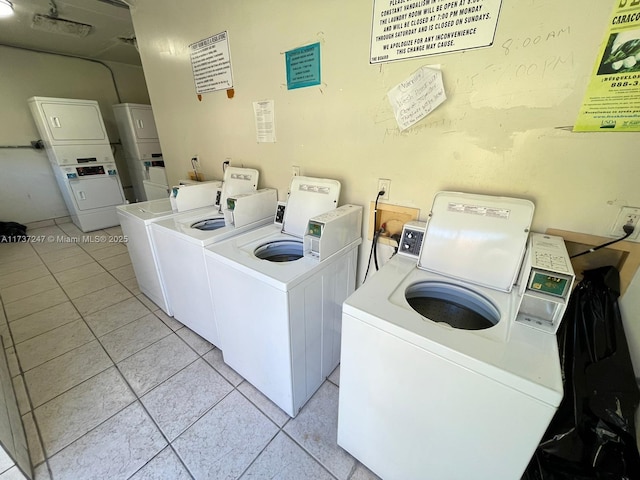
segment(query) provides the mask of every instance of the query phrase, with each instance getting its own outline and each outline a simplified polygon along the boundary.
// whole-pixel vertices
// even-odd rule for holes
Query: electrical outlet
[[[391,181],[392,180],[388,179],[379,178],[378,183],[378,192],[380,191],[384,191],[384,196],[383,194],[380,198],[384,200],[388,200],[389,198],[390,183]]]
[[[640,228],[638,225],[640,218],[640,208],[632,207],[622,207],[610,232],[610,236],[615,237],[623,237],[626,233],[623,228],[626,225],[630,225],[634,227],[634,231],[628,238],[628,240],[637,241],[640,232]]]
[[[292,167],[292,175],[295,176],[299,176],[300,174],[300,167],[295,165],[293,166]]]

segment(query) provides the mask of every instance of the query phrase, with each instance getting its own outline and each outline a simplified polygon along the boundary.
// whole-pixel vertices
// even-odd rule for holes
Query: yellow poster
[[[610,21],[608,34],[600,50],[597,63],[588,86],[578,118],[573,131],[640,131],[640,0],[615,0],[616,5]]]

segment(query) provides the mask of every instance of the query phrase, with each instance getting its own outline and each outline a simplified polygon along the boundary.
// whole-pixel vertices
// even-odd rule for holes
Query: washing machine
[[[127,238],[128,251],[140,290],[165,312],[169,315],[173,315],[163,283],[160,277],[157,255],[151,239],[151,224],[158,221],[165,220],[188,211],[196,210],[207,207],[203,212],[210,213],[212,208],[217,209],[213,202],[222,186],[222,181],[214,181],[194,187],[200,190],[210,190],[209,201],[204,194],[190,198],[181,204],[182,212],[173,211],[171,202],[168,196],[161,199],[123,205],[116,207],[118,217],[123,233]]]
[[[255,192],[258,180],[258,171],[254,169],[227,167],[223,180],[221,205],[227,205],[228,199],[233,199],[245,193],[254,192],[253,202],[242,196],[245,201],[238,201],[236,209],[248,211],[243,221],[232,224],[225,223],[224,213],[218,208],[211,208],[204,211],[188,212],[151,224],[152,241],[156,253],[161,278],[174,318],[219,348],[220,343],[212,307],[204,258],[204,247],[266,224],[273,220],[277,202],[277,192],[272,189],[263,189]]]
[[[222,346],[224,361],[293,418],[339,363],[341,321],[341,304],[355,289],[357,248],[361,241],[362,206],[346,205],[336,209],[341,184],[334,180],[296,176],[292,180],[282,222],[269,225],[207,248],[205,254],[212,295]]]
[[[556,337],[515,322],[521,295],[514,286],[523,258],[534,207],[528,200],[450,192],[437,193],[427,227],[422,229],[409,226],[403,231],[398,254],[343,303],[341,374],[337,443],[383,479],[519,480],[564,395]]]

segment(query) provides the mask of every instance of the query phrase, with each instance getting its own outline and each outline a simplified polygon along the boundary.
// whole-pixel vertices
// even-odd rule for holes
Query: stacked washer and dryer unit
[[[168,197],[170,192],[166,175],[156,125],[151,105],[124,103],[113,105],[113,110],[123,147],[125,158],[130,174],[135,196],[137,202],[164,198]]]
[[[548,324],[559,322],[567,302],[574,275],[562,238],[528,233],[535,207],[528,200],[440,191],[435,197],[428,224],[406,224],[398,253],[382,269],[345,301],[343,308],[341,373],[339,397],[338,443],[383,479],[409,480],[426,478],[460,480],[476,479],[509,480],[520,479],[564,395],[556,336]],[[551,271],[533,268],[523,261],[529,236],[537,236],[528,244],[536,256],[552,260],[536,263],[554,267]]]
[[[44,97],[31,97],[28,103],[38,130],[42,138],[55,178],[73,222],[81,231],[86,232],[119,225],[115,207],[126,202],[107,133],[97,101]]]

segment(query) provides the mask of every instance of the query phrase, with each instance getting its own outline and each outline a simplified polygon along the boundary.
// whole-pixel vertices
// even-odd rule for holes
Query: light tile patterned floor
[[[86,236],[121,235],[119,227],[83,234],[72,223],[47,221],[29,225],[30,243],[0,244],[0,332],[4,341],[37,480],[200,479],[369,480],[378,478],[336,444],[339,370],[335,371],[293,420],[224,363],[221,351],[164,313],[139,291],[125,244],[74,241]]]

